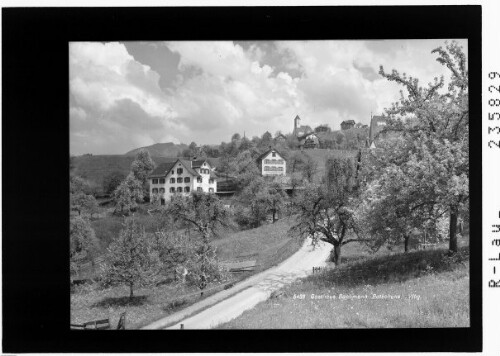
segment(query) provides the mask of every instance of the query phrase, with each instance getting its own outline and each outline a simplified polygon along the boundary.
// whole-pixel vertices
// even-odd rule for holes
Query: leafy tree
[[[216,195],[197,192],[193,192],[189,197],[180,196],[174,196],[167,205],[164,213],[172,218],[175,222],[179,222],[188,226],[194,227],[201,237],[197,245],[196,252],[197,256],[196,260],[191,268],[191,276],[200,289],[204,289],[209,282],[221,278],[220,269],[214,267],[214,260],[215,252],[211,245],[211,241],[214,235],[216,235],[220,228],[230,226],[230,215]]]
[[[239,133],[236,133],[232,135],[231,140],[234,141],[236,140],[237,141],[241,139],[241,137]]]
[[[98,209],[98,205],[96,200],[94,196],[90,194],[92,190],[91,186],[87,181],[80,177],[76,176],[70,176],[70,210],[78,212],[79,216],[83,213],[89,213],[91,217]]]
[[[113,198],[115,202],[115,214],[121,214],[128,215],[138,207],[138,203],[142,202],[143,198],[143,188],[141,184],[135,177],[131,172],[126,178],[116,189],[113,194]]]
[[[236,190],[240,192],[247,186],[256,178],[260,177],[260,172],[258,168],[255,160],[251,152],[247,150],[240,153],[235,158],[230,161],[228,171],[229,175],[236,177]]]
[[[263,134],[258,146],[259,147],[262,149],[268,149],[270,145],[271,146],[273,142],[272,138],[272,134],[269,132],[267,131]]]
[[[159,258],[158,251],[155,250],[153,241],[147,237],[143,226],[139,225],[134,218],[129,218],[125,220],[124,227],[117,238],[111,242],[107,250],[106,259],[102,272],[102,277],[105,284],[114,285],[125,285],[129,287],[130,292],[129,299],[133,299],[134,288],[144,286],[152,285],[159,281],[160,276],[160,272],[162,265]]]
[[[419,211],[413,208],[412,204],[407,201],[407,180],[405,176],[401,176],[398,170],[391,169],[386,171],[384,175],[378,179],[371,182],[365,189],[361,198],[362,203],[357,210],[357,220],[362,227],[363,233],[366,239],[366,244],[376,251],[385,244],[394,245],[403,241],[405,253],[409,248],[409,240],[412,235],[416,237],[416,232],[424,230],[430,231],[437,226],[432,216],[432,211]]]
[[[356,220],[355,212],[353,208],[356,191],[355,172],[355,168],[351,159],[331,158],[327,161],[325,178],[321,184],[307,184],[301,192],[295,196],[292,202],[294,208],[298,213],[297,223],[291,227],[290,231],[305,237],[310,236],[315,244],[319,240],[333,245],[333,259],[336,264],[341,264],[341,246],[354,241],[362,241],[362,238],[346,238],[348,230],[357,233],[359,229]]]
[[[131,165],[131,171],[134,176],[141,184],[143,191],[143,197],[149,196],[149,191],[148,178],[149,174],[153,171],[156,166],[150,155],[149,151],[145,150],[140,150],[137,154],[135,159]]]
[[[162,275],[175,275],[177,267],[182,266],[186,268],[191,266],[195,257],[195,243],[189,235],[180,233],[176,231],[172,231],[165,227],[163,227],[156,232],[154,240],[155,248],[159,254],[159,258],[162,264]]]
[[[125,174],[119,171],[114,171],[104,177],[103,182],[103,188],[104,192],[108,194],[112,194],[115,190],[126,177]]]
[[[245,137],[243,139],[242,137],[239,147],[239,151],[242,152],[249,150],[253,147],[253,146],[252,142]]]
[[[193,143],[192,141],[188,147],[191,151],[194,155],[195,154],[198,147],[197,145],[193,140]]]
[[[98,241],[95,235],[95,233],[89,221],[81,216],[75,216],[70,218],[70,260],[73,262],[88,257],[92,260],[98,249]]]
[[[278,183],[274,182],[271,182],[266,184],[263,190],[262,190],[256,195],[255,200],[265,207],[266,211],[266,215],[271,213],[273,223],[277,221],[278,215],[283,212],[286,203],[288,199],[288,197],[284,191],[283,191]]]
[[[70,194],[70,210],[78,212],[78,215],[82,215],[82,212],[86,212],[92,217],[94,213],[98,212],[98,205],[96,200],[94,196],[90,195],[80,192],[81,193]]]
[[[444,77],[437,78],[425,88],[420,86],[417,78],[409,77],[394,70],[388,75],[381,66],[380,74],[390,81],[394,81],[404,87],[408,93],[406,97],[402,94],[401,99],[387,110],[389,118],[383,132],[400,134],[403,138],[403,155],[398,157],[386,150],[376,151],[382,156],[375,165],[384,169],[389,165],[397,165],[413,184],[414,190],[408,192],[408,201],[414,203],[414,209],[430,209],[434,206],[441,206],[449,216],[449,248],[452,253],[457,252],[457,240],[456,233],[459,214],[468,203],[469,193],[469,160],[468,156],[469,140],[468,77],[467,61],[462,49],[455,41],[443,48],[439,47],[431,52],[438,55],[437,61],[449,69],[451,73],[448,89],[443,95],[440,90],[444,85]],[[438,214],[442,214],[441,209],[434,209]]]

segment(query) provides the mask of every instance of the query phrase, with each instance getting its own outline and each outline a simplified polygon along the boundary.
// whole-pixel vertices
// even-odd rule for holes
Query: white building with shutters
[[[270,148],[269,150],[265,152],[257,158],[257,164],[263,176],[267,176],[286,175],[286,161],[280,153],[275,149]]]
[[[188,195],[194,191],[209,193],[217,193],[217,184],[214,169],[206,159],[192,160],[177,159],[176,161],[161,164],[150,174],[148,178],[150,186],[150,197],[159,193],[163,203],[171,199],[174,194]]]

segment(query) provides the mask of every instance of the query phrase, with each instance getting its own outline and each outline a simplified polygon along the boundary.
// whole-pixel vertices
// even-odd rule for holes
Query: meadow
[[[470,322],[469,311],[469,249],[466,241],[461,241],[462,245],[457,254],[452,257],[447,257],[447,250],[444,246],[430,250],[412,251],[408,253],[383,251],[381,255],[365,256],[357,256],[356,250],[345,258],[346,263],[337,268],[323,271],[300,280],[282,289],[282,293],[279,298],[273,298],[261,303],[230,322],[220,326],[221,329],[280,329],[284,328],[299,329],[322,328],[407,328],[434,327],[468,327]]]
[[[115,327],[122,312],[127,312],[127,328],[137,329],[186,307],[223,289],[223,285],[210,285],[206,288],[212,290],[200,296],[200,289],[180,284],[168,284],[138,289],[134,292],[135,296],[130,302],[128,298],[128,288],[124,286],[108,288],[103,288],[96,282],[74,287],[71,297],[71,323],[79,323],[99,319],[110,318],[111,326]],[[297,251],[301,245],[301,240],[288,236],[287,231],[291,221],[287,219],[282,219],[273,224],[267,224],[255,229],[236,232],[225,231],[213,244],[216,248],[219,261],[239,259],[240,255],[251,255],[257,262],[257,267],[254,271],[235,274],[229,277],[230,281],[241,280],[281,262]],[[122,218],[109,217],[109,218],[97,220],[93,222],[97,237],[103,239],[101,247],[105,246],[115,234],[120,233]],[[149,216],[143,216],[138,219],[147,225],[147,229],[154,229],[154,221],[150,221]]]

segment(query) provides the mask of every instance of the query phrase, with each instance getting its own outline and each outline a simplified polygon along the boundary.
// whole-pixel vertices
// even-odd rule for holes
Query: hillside
[[[88,180],[92,184],[98,187],[102,187],[103,178],[115,171],[121,172],[126,175],[130,172],[130,168],[131,164],[136,157],[132,155],[85,155],[72,157],[72,162],[73,168],[71,172]],[[176,155],[168,157],[160,156],[152,156],[153,161],[158,165],[162,163],[170,162],[177,159]],[[216,166],[219,164],[219,159],[209,158],[210,163]]]
[[[165,143],[159,143],[148,146],[135,149],[125,153],[125,156],[130,156],[134,157],[141,150],[145,150],[149,151],[150,155],[153,157],[176,157],[179,153],[188,148],[187,144],[177,144],[170,142]]]
[[[94,184],[98,187],[102,187],[103,178],[114,171],[118,171],[126,175],[130,172],[130,168],[131,164],[135,158],[135,156],[114,155],[84,155],[82,156],[77,156],[72,158],[72,164],[74,167],[71,172],[86,179],[92,184]],[[161,157],[152,157],[155,163],[158,165],[167,162],[177,158]]]

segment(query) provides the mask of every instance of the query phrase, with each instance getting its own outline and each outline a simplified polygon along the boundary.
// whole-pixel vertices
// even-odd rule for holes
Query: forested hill
[[[152,157],[177,157],[179,153],[181,153],[189,147],[185,144],[177,144],[170,142],[166,143],[159,143],[148,146],[134,149],[126,153],[125,152],[125,156],[135,157],[138,152],[143,149],[148,151]]]

